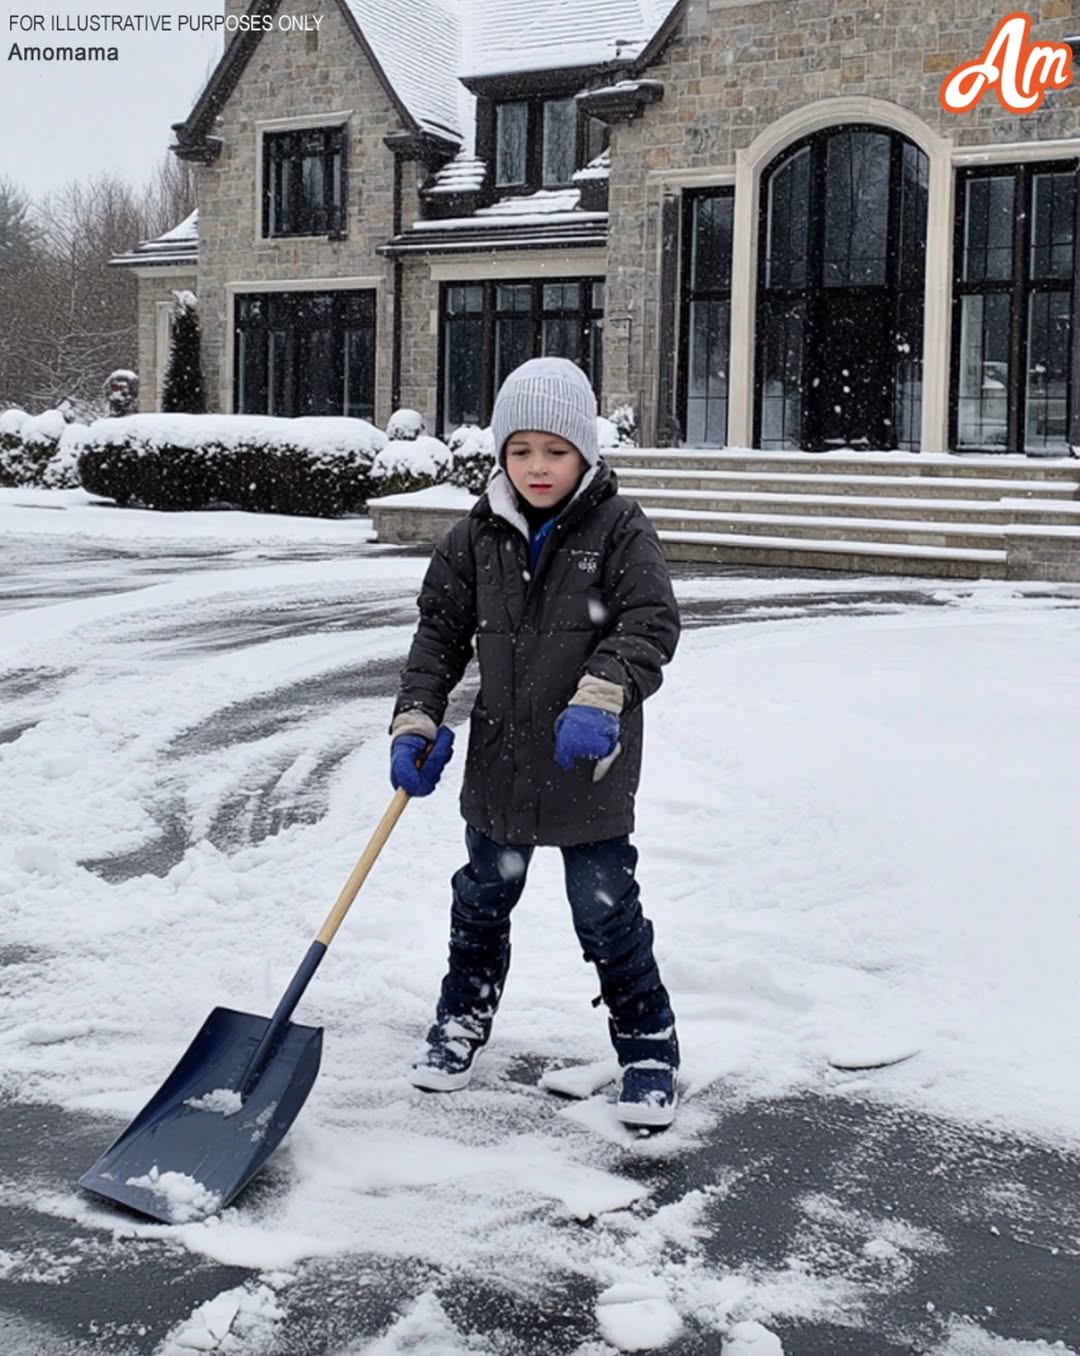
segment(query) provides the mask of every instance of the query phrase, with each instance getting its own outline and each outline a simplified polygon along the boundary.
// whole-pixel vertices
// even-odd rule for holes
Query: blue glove
[[[555,723],[555,762],[569,772],[577,759],[600,760],[612,754],[618,744],[620,729],[618,717],[608,711],[589,706],[570,705],[560,714]]]
[[[397,736],[391,743],[391,783],[395,789],[403,789],[411,798],[429,795],[435,788],[446,765],[451,760],[454,738],[453,730],[441,725],[432,744],[419,734],[405,734]]]

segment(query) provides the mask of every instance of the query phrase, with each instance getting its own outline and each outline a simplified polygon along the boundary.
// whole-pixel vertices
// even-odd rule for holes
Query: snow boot
[[[433,1024],[428,1033],[426,1047],[411,1067],[410,1080],[413,1086],[423,1090],[448,1092],[464,1089],[470,1082],[478,1053],[486,1046],[490,1024],[474,1018],[446,1018]]]
[[[610,1027],[612,1041],[622,1070],[622,1078],[616,1113],[623,1123],[633,1128],[661,1129],[670,1126],[674,1119],[678,1100],[677,1085],[679,1050],[674,1024],[655,1032],[622,1033],[611,1022]]]

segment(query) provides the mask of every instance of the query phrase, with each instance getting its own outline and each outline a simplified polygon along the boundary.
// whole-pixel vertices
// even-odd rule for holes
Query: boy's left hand
[[[569,705],[558,717],[555,723],[555,761],[562,769],[570,771],[577,759],[599,760],[607,757],[613,753],[619,741],[620,730],[618,717],[611,712],[593,706]]]

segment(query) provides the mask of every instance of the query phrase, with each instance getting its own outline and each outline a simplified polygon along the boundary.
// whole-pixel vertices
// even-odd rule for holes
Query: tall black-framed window
[[[900,134],[878,126],[842,125],[821,130],[783,151],[764,172],[761,188],[756,367],[757,387],[755,440],[762,448],[824,450],[843,447],[918,450],[920,438],[928,162],[925,152]]]
[[[683,440],[689,446],[724,446],[727,432],[734,190],[730,187],[689,192],[684,199],[682,245],[682,296],[679,361]]]
[[[342,415],[370,420],[374,419],[376,303],[373,290],[345,289],[327,292],[305,291],[238,294],[235,299],[234,360],[234,408],[236,412],[292,417],[311,415]]]
[[[345,229],[345,127],[332,127],[266,132],[263,137],[262,235],[266,238],[306,235],[342,236]]]
[[[593,117],[579,117],[576,99],[570,95],[548,98],[513,99],[496,103],[494,110],[494,159],[496,188],[503,191],[535,191],[542,188],[566,187],[571,184],[575,171],[606,149],[610,130],[606,123]]]
[[[562,356],[576,362],[587,374],[598,394],[602,386],[602,335],[606,284],[599,278],[503,280],[442,284],[441,315],[439,427],[447,434],[462,424],[488,424],[496,390],[512,369],[534,356]]]
[[[1069,451],[1072,398],[1072,336],[1078,319],[1075,276],[1080,196],[1077,192],[1078,161],[969,168],[958,172],[954,252],[953,346],[949,444],[957,450],[1008,451],[1054,454]]]

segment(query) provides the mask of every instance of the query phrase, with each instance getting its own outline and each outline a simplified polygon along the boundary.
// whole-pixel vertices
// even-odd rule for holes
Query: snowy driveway
[[[673,1132],[637,1142],[614,1121],[608,1085],[581,1102],[558,1102],[536,1086],[544,1067],[605,1061],[605,1029],[568,923],[556,853],[539,853],[516,922],[514,964],[495,1038],[471,1090],[447,1099],[413,1092],[403,1074],[430,1013],[444,953],[448,875],[461,863],[460,754],[435,797],[409,807],[297,1015],[327,1028],[323,1072],[286,1144],[235,1207],[207,1223],[166,1228],[125,1217],[78,1193],[73,1181],[146,1099],[215,1004],[270,1011],[388,799],[385,728],[424,559],[365,545],[364,524],[112,511],[72,494],[0,493],[0,1350],[38,1355],[216,1352],[253,1356],[603,1356],[625,1349],[752,1356],[1024,1356],[1080,1348],[1080,1088],[1076,1076],[1080,863],[1073,848],[1080,767],[1080,597],[1072,590],[679,572],[687,634],[651,713],[639,818],[643,894],[678,1011],[685,1054],[683,1110]],[[471,697],[468,679],[448,716],[460,725]],[[833,1065],[901,1060],[869,1074]]]

